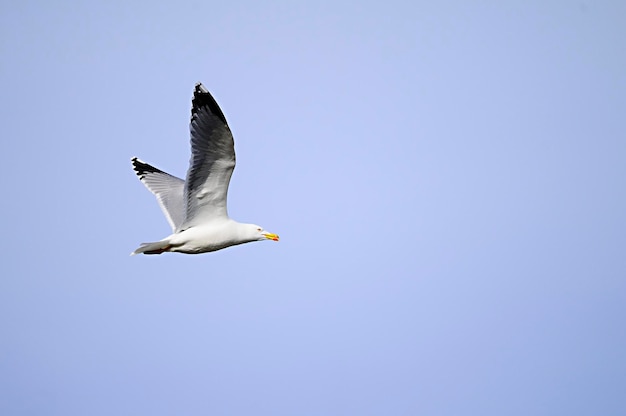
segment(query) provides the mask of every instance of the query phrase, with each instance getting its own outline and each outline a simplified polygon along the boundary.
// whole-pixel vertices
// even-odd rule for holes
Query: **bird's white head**
[[[257,225],[253,224],[249,224],[248,227],[252,237],[252,241],[259,241],[268,240],[279,241],[279,235],[271,233],[265,230],[261,227]]]

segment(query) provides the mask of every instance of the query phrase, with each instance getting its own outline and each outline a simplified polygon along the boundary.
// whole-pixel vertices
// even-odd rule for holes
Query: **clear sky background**
[[[626,415],[626,1],[336,1],[149,1],[2,1],[0,17],[0,155],[3,231],[0,244],[0,415]],[[219,101],[234,133],[238,159],[229,194],[229,213],[236,220],[257,223],[280,235],[282,241],[248,244],[205,255],[128,256],[141,242],[161,239],[171,231],[157,204],[130,169],[133,155],[176,175],[185,176],[189,157],[188,123],[193,85],[201,80]]]

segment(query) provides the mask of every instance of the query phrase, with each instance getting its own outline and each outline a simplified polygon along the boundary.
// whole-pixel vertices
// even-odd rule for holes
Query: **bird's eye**
[[[263,230],[261,228],[257,228],[257,232],[258,230],[259,232]]]

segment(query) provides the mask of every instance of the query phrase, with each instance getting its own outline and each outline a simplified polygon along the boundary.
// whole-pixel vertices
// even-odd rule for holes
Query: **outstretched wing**
[[[142,183],[154,194],[173,231],[182,225],[185,215],[183,194],[184,188],[184,181],[150,165],[135,157],[131,160],[134,169]]]
[[[235,154],[233,137],[225,118],[217,103],[206,88],[199,82],[195,87],[192,105],[190,128],[191,140],[191,157],[184,188],[185,217],[182,229],[217,218],[227,218],[227,193],[230,180],[235,164]]]

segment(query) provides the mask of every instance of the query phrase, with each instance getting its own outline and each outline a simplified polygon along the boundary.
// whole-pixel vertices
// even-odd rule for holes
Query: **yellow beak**
[[[279,241],[279,236],[275,234],[271,233],[267,233],[263,234],[266,238],[275,241]]]

